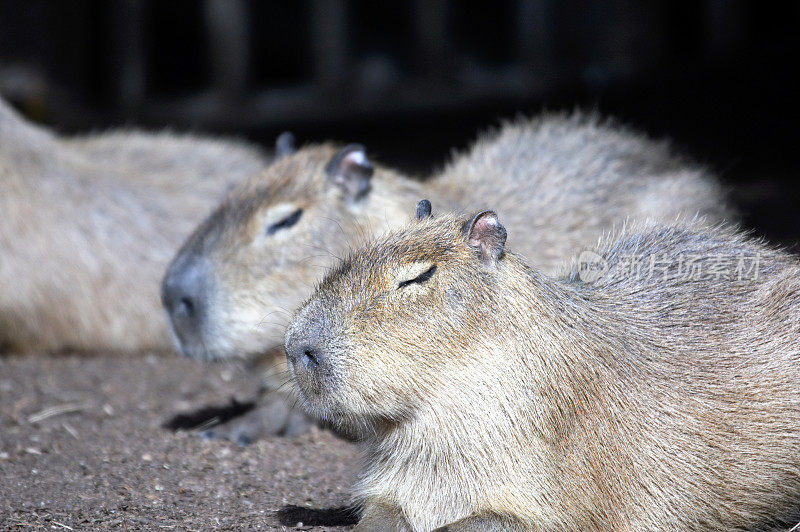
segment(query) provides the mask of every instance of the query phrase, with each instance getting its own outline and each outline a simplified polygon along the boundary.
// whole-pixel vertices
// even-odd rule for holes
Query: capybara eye
[[[303,213],[303,209],[298,209],[283,219],[271,225],[267,229],[267,235],[271,235],[277,232],[277,231],[291,227],[297,223]]]
[[[408,285],[413,284],[420,284],[425,282],[431,278],[435,272],[438,267],[434,264],[427,270],[416,277],[412,279],[406,280],[399,283],[397,288],[400,289]]]

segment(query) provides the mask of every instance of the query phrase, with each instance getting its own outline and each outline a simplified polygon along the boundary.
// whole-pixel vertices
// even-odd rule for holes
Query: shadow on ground
[[[162,427],[171,431],[188,430],[201,430],[216,425],[224,423],[230,420],[243,415],[252,410],[255,406],[255,402],[240,402],[232,397],[230,403],[225,405],[210,405],[201,407],[197,410],[176,414],[167,421],[163,423]]]
[[[287,505],[277,512],[276,516],[282,525],[294,527],[295,526],[346,526],[355,525],[358,521],[358,510],[352,507],[318,508],[310,508],[293,505]]]

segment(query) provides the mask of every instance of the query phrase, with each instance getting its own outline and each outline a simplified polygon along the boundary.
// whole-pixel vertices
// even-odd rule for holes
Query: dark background
[[[311,0],[278,3],[241,0],[124,0],[88,1],[0,0],[0,92],[33,118],[67,133],[127,126],[235,134],[268,145],[284,128],[293,130],[301,142],[329,139],[363,143],[381,161],[421,175],[442,164],[452,148],[464,148],[479,130],[520,113],[533,114],[545,109],[596,108],[652,135],[672,138],[677,147],[713,169],[728,184],[748,226],[778,242],[794,245],[800,236],[796,201],[798,197],[797,72],[800,56],[800,2],[581,0],[440,0],[399,2]]]

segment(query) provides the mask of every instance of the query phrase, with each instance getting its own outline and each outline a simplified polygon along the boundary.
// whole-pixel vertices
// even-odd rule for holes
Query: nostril
[[[195,307],[194,303],[191,299],[187,297],[182,297],[179,302],[176,309],[176,313],[187,316],[192,316],[194,313]]]
[[[316,353],[310,349],[306,349],[303,354],[302,361],[303,365],[308,369],[313,369],[319,366],[319,361]]]

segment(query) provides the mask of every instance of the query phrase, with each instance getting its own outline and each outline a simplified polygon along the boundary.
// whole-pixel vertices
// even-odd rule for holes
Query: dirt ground
[[[356,520],[348,508],[349,488],[358,464],[358,448],[320,429],[296,438],[270,438],[242,448],[226,441],[202,439],[197,431],[172,431],[162,426],[178,414],[254,398],[257,382],[241,370],[224,365],[206,365],[170,353],[97,356],[0,356],[0,530],[77,530],[98,529],[159,530],[260,529],[345,530]]]

